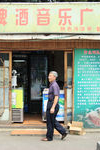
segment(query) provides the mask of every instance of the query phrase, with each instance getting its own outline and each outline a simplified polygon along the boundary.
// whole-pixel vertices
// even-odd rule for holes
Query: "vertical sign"
[[[78,121],[82,121],[84,123],[84,127],[89,128],[99,128],[100,126],[100,49],[75,49],[75,72],[74,79],[75,83],[74,100],[74,120]]]

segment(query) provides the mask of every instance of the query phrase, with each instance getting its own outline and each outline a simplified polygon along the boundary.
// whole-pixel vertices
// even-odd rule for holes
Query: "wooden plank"
[[[46,130],[42,130],[44,129],[40,130],[39,129],[37,130],[27,130],[23,129],[25,130],[13,130],[11,133],[11,135],[46,135]],[[54,131],[54,135],[59,135],[59,134],[55,129]]]
[[[79,39],[81,40],[52,40],[36,41],[30,41],[26,40],[14,42],[15,41],[8,41],[10,42],[6,41],[7,42],[2,41],[2,43],[0,40],[0,50],[5,51],[5,50],[10,51],[8,50],[15,51],[25,51],[25,50],[27,51],[42,50],[44,51],[45,50],[49,51],[50,50],[61,51],[62,50],[66,51],[68,49],[70,50],[74,48],[100,48],[100,45],[98,40],[85,40]]]

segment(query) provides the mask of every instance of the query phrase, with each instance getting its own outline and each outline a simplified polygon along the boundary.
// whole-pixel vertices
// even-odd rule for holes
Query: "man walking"
[[[47,131],[46,138],[43,138],[42,141],[52,141],[53,139],[54,128],[62,135],[62,139],[61,137],[62,141],[67,135],[67,133],[64,127],[60,125],[58,121],[56,119],[57,114],[59,110],[59,103],[58,105],[59,99],[60,89],[56,81],[56,79],[58,76],[57,72],[53,71],[52,70],[49,74],[48,78],[50,83],[49,91],[48,96],[48,100],[46,113],[47,123]]]

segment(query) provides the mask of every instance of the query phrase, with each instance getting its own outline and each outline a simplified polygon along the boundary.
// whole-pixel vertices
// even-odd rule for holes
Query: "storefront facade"
[[[8,15],[8,19],[6,20],[7,15],[5,14],[3,20],[0,24],[1,28],[0,43],[0,73],[1,77],[0,86],[0,103],[1,107],[0,116],[0,120],[1,124],[5,122],[5,123],[12,122],[12,84],[12,72],[16,67],[17,64],[13,65],[20,60],[27,61],[27,65],[32,66],[31,63],[34,64],[33,67],[28,68],[26,73],[29,77],[27,82],[29,83],[27,89],[30,94],[29,96],[28,105],[29,111],[34,113],[35,108],[41,110],[40,105],[42,106],[42,101],[37,102],[36,99],[34,103],[31,99],[31,94],[34,89],[31,89],[31,83],[34,79],[30,77],[31,72],[34,68],[35,64],[33,60],[39,64],[43,61],[39,61],[41,57],[46,59],[45,64],[43,67],[45,73],[41,77],[40,81],[46,81],[40,87],[44,88],[48,87],[47,76],[49,71],[54,70],[58,71],[61,88],[64,92],[64,121],[66,125],[70,120],[83,121],[85,127],[89,127],[96,128],[100,127],[99,114],[100,103],[99,94],[99,81],[100,77],[99,72],[100,67],[99,65],[100,47],[99,36],[95,36],[96,38],[94,39],[91,34],[100,34],[99,28],[99,22],[91,27],[88,23],[88,17],[92,17],[90,14],[86,16],[87,18],[83,18],[83,13],[95,13],[95,9],[94,5],[89,3],[88,9],[86,4],[73,4],[65,3],[61,8],[60,4],[50,4],[54,8],[56,8],[55,14],[59,11],[58,19],[55,21],[62,25],[59,29],[56,24],[52,24],[54,17],[52,10],[49,13],[50,7],[46,4],[42,5],[28,4],[23,5],[19,4],[4,4],[0,5],[0,9],[3,5],[3,11],[7,13],[7,8],[9,13]],[[12,6],[13,7],[12,11],[16,10],[18,14],[16,14],[16,21],[14,22],[15,17],[13,16],[12,24],[13,28],[11,28],[11,22],[9,21],[11,16],[9,10]],[[38,18],[37,22],[38,26],[33,21],[31,22],[32,17],[36,19],[35,12],[33,16],[28,16],[28,11],[34,11],[38,10],[37,16]],[[40,13],[40,10],[45,11],[45,15]],[[17,88],[24,86],[22,85],[17,85]],[[74,15],[69,11],[75,11]],[[22,11],[24,9],[24,16],[23,18]],[[78,16],[75,14],[80,13],[80,17]],[[18,20],[18,15],[20,15],[20,20]],[[94,94],[89,96],[89,92]],[[38,72],[36,68],[40,66],[37,65],[35,69]],[[78,12],[74,9],[77,7]],[[83,39],[81,38],[83,35],[80,34],[84,34]],[[79,24],[74,24],[78,21]],[[79,35],[77,38],[75,34]],[[84,9],[80,8],[84,6]],[[86,23],[82,22],[86,20]],[[64,26],[68,24],[68,27]],[[92,68],[89,71],[88,68]],[[98,68],[95,71],[94,68]],[[17,73],[21,74],[21,71]],[[95,74],[92,77],[91,74]],[[39,113],[37,110],[35,113]],[[18,13],[20,10],[21,14]],[[50,20],[51,22],[52,25],[50,25]],[[97,2],[97,7],[99,7]],[[14,23],[16,24],[16,28],[14,24]],[[20,74],[19,80],[21,78]],[[26,107],[24,105],[22,108]],[[29,22],[27,22],[28,20],[29,17]],[[45,76],[45,79],[42,77]],[[25,97],[28,99],[28,96]],[[37,77],[35,81],[37,81]],[[42,92],[40,95],[42,96]],[[34,93],[33,98],[34,100]],[[25,89],[24,92],[25,95]]]

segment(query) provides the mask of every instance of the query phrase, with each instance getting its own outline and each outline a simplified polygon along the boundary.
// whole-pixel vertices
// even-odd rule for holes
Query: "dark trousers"
[[[47,132],[46,137],[49,141],[53,140],[54,127],[60,134],[62,134],[63,135],[66,131],[64,127],[63,129],[63,125],[62,127],[56,119],[57,114],[59,110],[59,104],[57,104],[55,108],[55,110],[53,114],[50,113],[50,107],[48,110],[48,107],[46,112],[47,124]]]

